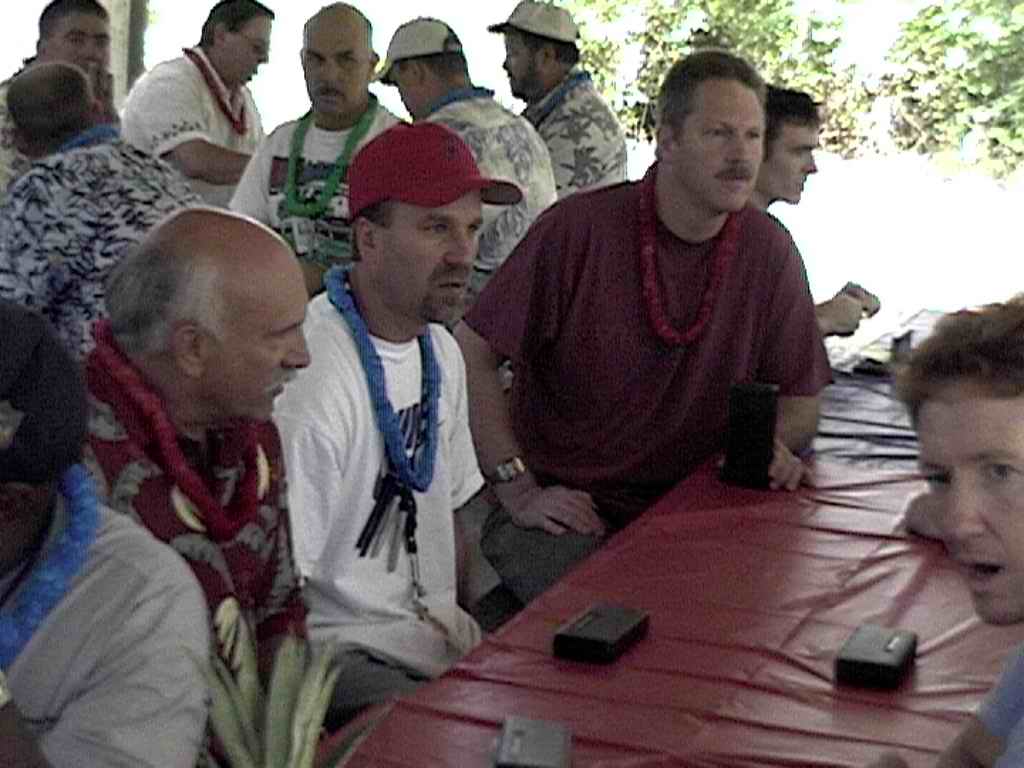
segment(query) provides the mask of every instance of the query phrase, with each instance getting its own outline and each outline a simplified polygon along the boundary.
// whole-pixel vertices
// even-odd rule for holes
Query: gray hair
[[[180,256],[169,253],[162,244],[143,241],[108,276],[105,286],[105,300],[114,338],[127,356],[136,358],[167,351],[175,324],[191,320],[220,340],[224,333],[224,307],[221,272],[210,261],[192,256]]]

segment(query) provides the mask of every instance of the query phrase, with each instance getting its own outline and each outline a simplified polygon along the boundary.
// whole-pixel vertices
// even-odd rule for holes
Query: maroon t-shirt
[[[814,396],[830,381],[830,371],[803,266],[791,238],[765,214],[750,207],[740,213],[739,253],[730,264],[706,330],[699,340],[685,347],[670,347],[652,332],[641,292],[638,221],[640,183],[629,183],[569,197],[544,213],[484,290],[464,320],[499,354],[513,359],[515,374],[511,403],[514,428],[529,467],[543,480],[589,491],[612,519],[638,512],[724,446],[730,385],[750,380],[778,384],[781,396]],[[657,260],[661,294],[672,326],[687,329],[694,320],[710,270],[712,241],[695,245],[681,241],[659,222]]]

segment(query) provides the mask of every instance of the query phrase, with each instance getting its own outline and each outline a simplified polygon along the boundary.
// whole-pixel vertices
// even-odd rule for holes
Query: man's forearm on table
[[[507,398],[502,387],[499,371],[501,361],[486,341],[462,322],[456,329],[455,334],[466,362],[470,426],[479,464],[485,475],[490,475],[497,465],[515,456],[521,455],[521,450],[514,433]]]

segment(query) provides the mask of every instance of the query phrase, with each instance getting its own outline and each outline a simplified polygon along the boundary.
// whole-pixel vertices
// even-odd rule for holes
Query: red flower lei
[[[109,321],[105,320],[94,325],[95,349],[95,362],[119,385],[127,400],[138,409],[144,420],[143,425],[156,440],[161,459],[161,468],[197,508],[202,516],[202,521],[214,541],[228,541],[234,538],[243,526],[255,518],[259,501],[259,475],[258,462],[259,444],[254,426],[250,423],[240,427],[245,446],[243,453],[245,471],[228,508],[223,507],[213,496],[203,480],[187,461],[178,443],[177,431],[171,422],[158,395],[145,383],[137,369],[120,352],[113,337]]]
[[[656,162],[648,171],[642,183],[639,211],[640,249],[640,267],[642,282],[642,291],[651,328],[660,339],[669,345],[680,346],[692,343],[702,335],[710,319],[730,262],[738,252],[738,215],[729,214],[713,245],[711,271],[693,325],[681,332],[673,327],[666,316],[661,295],[658,289],[658,278],[656,258],[657,246],[656,176],[657,168]]]
[[[246,132],[246,113],[244,101],[241,107],[239,115],[236,119],[230,105],[224,97],[223,88],[211,70],[206,60],[191,49],[183,49],[184,54],[199,70],[208,88],[215,99],[220,110],[229,121],[234,131],[240,136],[244,136]]]

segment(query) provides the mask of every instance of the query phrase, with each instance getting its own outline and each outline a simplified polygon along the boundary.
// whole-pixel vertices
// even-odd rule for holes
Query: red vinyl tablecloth
[[[996,678],[1008,653],[1024,638],[1024,627],[989,627],[975,617],[966,589],[936,543],[907,538],[897,529],[898,517],[908,497],[923,488],[918,481],[842,465],[818,463],[814,488],[795,493],[750,491],[723,486],[710,468],[691,477],[497,632],[445,676],[396,704],[349,763],[353,768],[450,766],[456,768],[492,765],[492,748],[504,717],[511,714],[566,722],[573,732],[573,765],[579,768],[635,768],[661,766],[864,766],[889,747],[899,750],[912,766],[929,766]],[[836,687],[832,681],[834,654],[855,626],[865,621],[913,630],[920,636],[917,663],[911,677],[895,693]],[[553,659],[550,637],[559,625],[598,600],[616,602],[650,611],[650,633],[612,666],[596,666]]]

